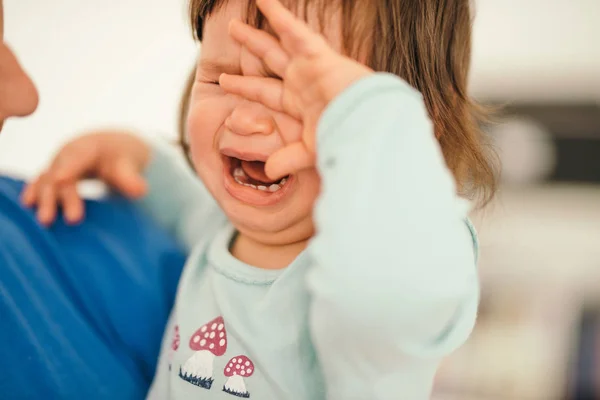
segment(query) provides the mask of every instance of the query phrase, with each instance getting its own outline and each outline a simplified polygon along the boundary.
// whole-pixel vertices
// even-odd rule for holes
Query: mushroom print
[[[254,372],[254,365],[250,359],[243,355],[234,357],[228,362],[224,370],[224,374],[228,379],[223,387],[223,391],[238,397],[245,398],[250,398],[250,394],[247,390],[245,385],[244,378],[250,377]]]
[[[178,349],[180,342],[179,326],[177,324],[174,328],[174,336],[172,341],[171,348],[174,352],[175,351]]]
[[[196,352],[180,367],[179,376],[187,382],[206,389],[210,389],[214,380],[213,377],[213,362],[215,357],[221,356],[226,352],[227,346],[227,336],[223,318],[220,316],[200,327],[191,337],[189,343],[190,348]]]
[[[171,351],[169,354],[169,370],[171,370],[171,364],[174,352],[178,349],[180,342],[179,326],[177,324],[174,328],[174,333],[171,345]]]

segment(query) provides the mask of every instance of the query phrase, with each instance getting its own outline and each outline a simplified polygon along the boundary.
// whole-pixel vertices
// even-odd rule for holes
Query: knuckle
[[[34,183],[35,186],[42,187],[48,179],[48,172],[46,171],[39,175],[39,176]]]
[[[106,176],[110,175],[113,169],[110,163],[99,163],[96,169],[98,175],[102,177],[106,177]]]

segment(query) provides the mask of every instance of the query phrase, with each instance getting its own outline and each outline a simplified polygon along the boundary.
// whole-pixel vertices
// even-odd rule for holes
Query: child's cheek
[[[211,194],[217,199],[220,197],[219,192],[220,181],[222,180],[222,161],[216,147],[216,137],[223,120],[217,113],[218,109],[213,104],[204,102],[199,102],[191,105],[189,112],[187,125],[190,156],[197,174]]]
[[[190,148],[193,160],[199,160],[218,156],[216,148],[217,136],[220,132],[224,122],[230,112],[230,108],[227,103],[223,98],[212,97],[204,99],[194,99],[190,107],[187,124]]]

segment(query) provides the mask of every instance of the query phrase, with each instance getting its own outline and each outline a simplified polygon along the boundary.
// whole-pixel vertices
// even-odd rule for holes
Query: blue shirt
[[[40,226],[34,217],[34,212],[20,206],[19,197],[24,183],[0,176],[0,399],[129,399],[144,398],[153,377],[163,331],[173,303],[177,284],[185,256],[175,241],[128,201],[118,196],[99,201],[86,201],[86,219],[80,226],[69,227],[60,219],[49,229]]]

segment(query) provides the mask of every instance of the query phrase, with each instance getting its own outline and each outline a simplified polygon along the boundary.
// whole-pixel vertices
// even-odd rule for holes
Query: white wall
[[[196,50],[188,29],[183,0],[5,0],[6,37],[37,83],[41,93],[40,107],[35,115],[26,119],[9,121],[0,137],[0,169],[30,175],[47,163],[52,153],[62,143],[88,127],[111,124],[129,126],[149,132],[163,132],[167,135],[175,135],[176,111],[183,82],[195,58]],[[519,98],[523,99],[544,98],[600,99],[600,27],[592,19],[600,14],[600,0],[478,0],[475,28],[473,90],[479,97]]]
[[[597,22],[600,12],[600,0],[477,0],[474,33],[472,89],[478,97],[508,99],[552,101],[556,99],[573,100],[583,100],[594,99],[600,102],[600,26]]]
[[[171,136],[175,133],[177,107],[185,79],[192,68],[197,50],[188,28],[183,0],[5,0],[6,38],[38,86],[41,96],[40,107],[34,115],[25,119],[8,121],[0,138],[0,169],[30,175],[48,162],[49,158],[59,145],[85,128],[109,124],[128,126],[149,132],[163,132]]]

